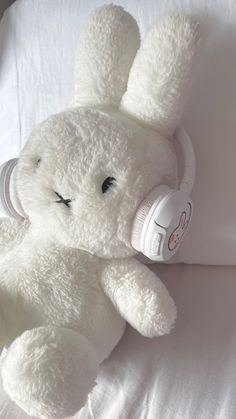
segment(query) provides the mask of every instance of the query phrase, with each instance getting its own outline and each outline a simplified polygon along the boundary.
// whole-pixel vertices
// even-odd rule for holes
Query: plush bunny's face
[[[170,142],[151,130],[142,127],[117,111],[92,110],[88,108],[80,108],[51,117],[37,128],[32,134],[23,152],[18,165],[18,193],[23,206],[31,221],[52,238],[68,246],[83,249],[102,257],[121,257],[135,254],[130,242],[132,223],[137,208],[144,197],[155,185],[163,183],[173,185],[176,177],[175,156]]]
[[[19,161],[17,178],[19,198],[32,223],[45,235],[65,245],[86,250],[101,257],[125,257],[136,253],[131,246],[131,231],[135,213],[142,200],[153,187],[162,184],[173,186],[176,178],[176,165],[175,156],[169,139],[173,134],[182,114],[194,63],[199,36],[196,22],[190,18],[182,16],[169,17],[149,31],[141,46],[138,27],[134,18],[118,6],[110,5],[97,9],[91,16],[80,36],[75,72],[76,108],[48,119],[33,132]]]

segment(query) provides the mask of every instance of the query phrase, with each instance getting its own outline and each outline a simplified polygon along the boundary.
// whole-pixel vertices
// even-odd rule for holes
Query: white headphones
[[[131,243],[133,248],[137,250],[153,261],[167,261],[175,254],[189,227],[191,221],[193,210],[193,204],[190,198],[190,194],[194,183],[196,166],[194,150],[189,137],[183,128],[178,128],[174,136],[182,148],[184,171],[183,178],[178,190],[174,190],[164,185],[160,185],[151,190],[147,197],[141,203],[135,215],[131,236]]]

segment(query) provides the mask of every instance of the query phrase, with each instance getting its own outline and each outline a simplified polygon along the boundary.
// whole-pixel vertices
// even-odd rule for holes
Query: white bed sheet
[[[109,359],[103,365],[89,404],[76,419],[202,419],[236,419],[235,383],[236,371],[236,328],[234,320],[236,309],[236,267],[203,267],[175,265],[155,267],[165,282],[177,304],[179,313],[176,327],[171,336],[153,340],[144,339],[128,326],[124,337]],[[188,239],[182,249],[181,260],[205,263],[235,264],[236,240],[234,177],[236,173],[235,157],[236,149],[235,133],[236,123],[236,4],[234,0],[133,0],[117,1],[124,6],[137,18],[143,34],[152,23],[168,12],[181,10],[198,14],[205,23],[211,54],[205,60],[203,69],[208,71],[201,88],[197,88],[184,118],[185,124],[192,135],[198,158],[198,175],[194,193],[196,205],[194,224]],[[50,114],[60,111],[73,104],[73,80],[74,52],[79,31],[89,12],[98,5],[110,2],[105,0],[20,0],[6,13],[0,27],[0,163],[7,159],[18,155],[33,127]],[[1,392],[0,419],[20,419],[27,418]]]

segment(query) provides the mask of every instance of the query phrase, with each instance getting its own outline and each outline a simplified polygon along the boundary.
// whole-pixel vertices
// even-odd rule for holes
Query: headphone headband
[[[196,162],[194,149],[192,143],[188,134],[182,127],[178,127],[175,133],[174,137],[179,144],[181,148],[183,159],[184,170],[182,180],[180,184],[179,189],[184,192],[188,195],[191,193],[194,183],[196,171]]]

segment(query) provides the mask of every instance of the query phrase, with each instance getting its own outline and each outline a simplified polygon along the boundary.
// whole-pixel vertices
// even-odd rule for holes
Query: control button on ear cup
[[[161,253],[161,247],[163,243],[164,235],[159,232],[157,233],[155,233],[153,238],[151,247],[152,253],[158,255],[158,257]]]
[[[144,240],[143,236],[145,233],[150,219],[157,205],[163,197],[167,195],[173,191],[169,187],[162,185],[159,186],[152,189],[144,200],[143,200],[138,208],[134,218],[131,234],[131,243],[134,249],[138,250],[138,251],[143,253],[142,244],[143,240]]]

